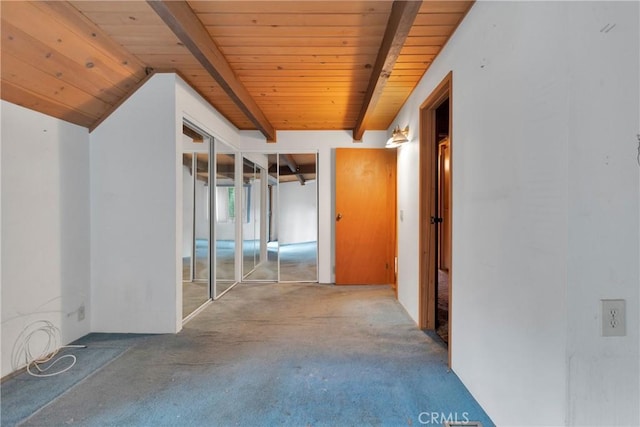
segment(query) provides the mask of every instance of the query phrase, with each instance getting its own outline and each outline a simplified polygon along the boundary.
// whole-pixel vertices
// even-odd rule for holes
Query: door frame
[[[436,110],[445,100],[449,99],[449,119],[450,169],[449,189],[450,193],[449,222],[449,241],[448,256],[451,264],[449,274],[449,318],[448,327],[449,367],[451,363],[451,320],[453,271],[452,244],[452,188],[453,168],[452,153],[453,146],[452,129],[452,98],[453,74],[451,70],[420,106],[420,148],[419,163],[420,167],[419,180],[420,215],[419,230],[419,325],[421,329],[435,329],[436,325],[437,281],[437,267],[438,263],[437,244],[437,224],[430,224],[431,217],[438,217],[437,199],[438,195],[438,140],[435,129],[436,123]]]

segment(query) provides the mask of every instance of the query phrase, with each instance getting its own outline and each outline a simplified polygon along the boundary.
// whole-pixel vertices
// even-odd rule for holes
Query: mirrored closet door
[[[277,281],[278,277],[277,260],[277,241],[270,244],[269,237],[272,232],[272,223],[271,218],[272,206],[275,201],[272,197],[276,193],[271,187],[278,184],[268,172],[268,155],[262,154],[246,154],[243,158],[243,192],[242,196],[243,208],[243,225],[242,229],[243,243],[243,257],[242,270],[243,280],[250,281]]]
[[[243,215],[243,281],[317,282],[317,237],[318,231],[316,169],[317,154],[313,153],[277,154],[245,153],[243,158],[244,168],[243,206],[246,211]]]
[[[216,157],[215,201],[214,205],[215,209],[215,255],[216,277],[214,286],[215,290],[215,298],[220,297],[236,283],[235,276],[236,242],[236,220],[241,219],[242,213],[238,214],[235,178],[235,164],[236,156],[233,150],[222,142],[215,140]]]
[[[183,318],[190,314],[211,298],[209,269],[210,261],[210,230],[209,226],[210,208],[209,180],[210,170],[210,155],[212,148],[212,138],[185,123],[183,127],[182,152],[182,181],[183,197],[182,204],[183,218],[182,273]]]
[[[318,234],[318,204],[316,170],[317,157],[315,153],[297,153],[293,154],[280,154],[279,183],[279,216],[281,225],[279,235],[279,248],[280,282],[318,282],[317,260],[318,246],[317,238]]]

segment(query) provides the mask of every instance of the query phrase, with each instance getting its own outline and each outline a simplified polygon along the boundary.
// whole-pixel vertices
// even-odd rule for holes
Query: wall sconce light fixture
[[[392,137],[386,142],[385,148],[395,148],[399,146],[404,143],[409,141],[408,137],[409,131],[409,126],[406,126],[402,131],[399,126],[396,126],[392,133]]]

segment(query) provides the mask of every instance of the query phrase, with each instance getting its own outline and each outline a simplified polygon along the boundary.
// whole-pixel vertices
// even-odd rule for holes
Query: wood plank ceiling
[[[352,130],[357,141],[366,130],[384,130],[390,127],[395,116],[433,60],[472,5],[472,1],[196,1],[181,2],[159,1],[1,1],[1,98],[10,102],[93,129],[153,72],[176,71],[237,128],[244,130],[258,129],[270,140],[276,140],[276,130]]]

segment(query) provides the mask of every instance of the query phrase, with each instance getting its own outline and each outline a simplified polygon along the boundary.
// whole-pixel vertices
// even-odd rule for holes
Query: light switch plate
[[[626,336],[626,323],[625,319],[626,315],[625,310],[625,300],[621,299],[613,299],[609,300],[602,300],[602,336]]]

